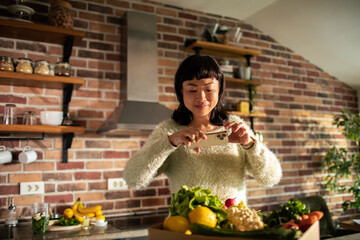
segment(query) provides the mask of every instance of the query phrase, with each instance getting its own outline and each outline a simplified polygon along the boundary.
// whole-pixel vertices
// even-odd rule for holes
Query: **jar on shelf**
[[[49,62],[44,60],[37,60],[39,61],[35,61],[34,68],[34,73],[37,74],[46,75],[50,75],[50,71]]]
[[[0,71],[4,71],[13,72],[14,70],[14,62],[13,58],[5,56],[1,56],[0,59]]]
[[[55,76],[63,76],[70,77],[71,73],[71,65],[69,63],[65,62],[57,62],[55,66]]]
[[[33,73],[32,60],[28,58],[19,58],[17,61],[16,72],[28,73],[31,74]]]
[[[50,25],[66,28],[73,28],[74,24],[74,23],[71,11],[72,7],[70,3],[62,0],[57,0],[52,2],[50,9],[48,20]]]

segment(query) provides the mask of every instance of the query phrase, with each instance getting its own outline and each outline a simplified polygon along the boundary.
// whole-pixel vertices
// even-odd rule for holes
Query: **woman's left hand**
[[[249,146],[253,144],[253,139],[249,136],[251,136],[250,130],[244,125],[246,124],[235,122],[228,122],[224,124],[224,127],[227,129],[231,129],[232,131],[228,138],[229,138],[229,142],[234,143],[239,143],[245,147]]]

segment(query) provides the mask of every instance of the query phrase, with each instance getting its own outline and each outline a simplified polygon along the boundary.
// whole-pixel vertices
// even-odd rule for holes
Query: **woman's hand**
[[[190,127],[189,127],[180,131],[168,136],[170,142],[173,146],[177,147],[181,145],[189,146],[192,144],[190,143],[198,142],[202,139],[206,140],[206,136],[204,132],[200,130]],[[197,152],[200,152],[200,149],[198,148],[193,149]]]
[[[229,138],[229,142],[234,143],[239,143],[245,147],[248,147],[252,145],[254,141],[253,140],[250,136],[251,136],[250,130],[244,125],[246,124],[235,122],[228,122],[224,124],[224,127],[227,129],[231,129],[232,131],[228,138]]]

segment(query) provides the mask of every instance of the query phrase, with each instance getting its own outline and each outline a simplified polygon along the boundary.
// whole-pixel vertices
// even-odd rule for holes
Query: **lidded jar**
[[[39,61],[35,61],[34,68],[34,72],[35,74],[50,75],[50,71],[49,62],[44,60],[37,60]]]
[[[5,56],[0,56],[0,71],[4,71],[13,72],[14,70],[14,62],[13,58]]]
[[[17,61],[16,72],[28,73],[31,74],[33,73],[32,60],[28,58],[19,58]]]
[[[69,63],[65,62],[57,62],[55,66],[55,76],[65,76],[70,77],[71,73],[71,65]]]
[[[56,0],[51,3],[51,4],[48,21],[50,25],[66,28],[73,28],[74,23],[71,11],[72,7],[70,3],[62,0]]]

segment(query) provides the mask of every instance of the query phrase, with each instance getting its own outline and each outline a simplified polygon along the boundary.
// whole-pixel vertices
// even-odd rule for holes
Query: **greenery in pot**
[[[348,140],[355,141],[356,145],[356,150],[353,152],[348,152],[345,148],[341,147],[338,148],[334,146],[333,148],[329,149],[324,158],[323,167],[327,169],[328,173],[327,177],[324,179],[327,181],[326,186],[327,189],[340,193],[351,193],[354,197],[353,201],[349,200],[344,201],[342,205],[344,212],[350,208],[355,208],[360,211],[360,154],[359,150],[360,132],[360,114],[356,115],[348,112],[347,110],[343,110],[341,114],[334,117],[334,125],[343,130],[343,134]],[[350,178],[349,177],[353,178],[352,184],[342,182],[341,180]]]

